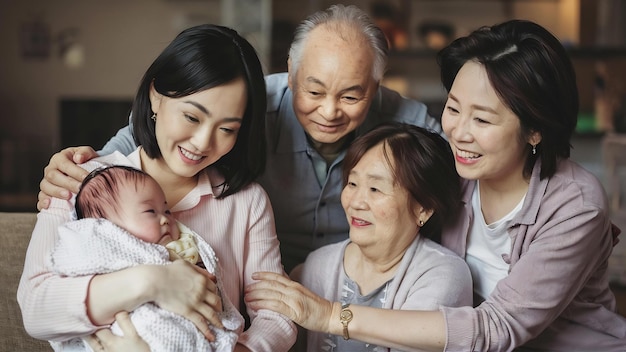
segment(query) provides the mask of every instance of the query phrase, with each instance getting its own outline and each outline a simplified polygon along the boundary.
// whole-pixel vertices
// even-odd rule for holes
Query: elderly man
[[[323,245],[347,239],[349,229],[345,214],[340,203],[342,164],[346,148],[353,139],[382,122],[399,121],[416,125],[442,133],[438,121],[428,115],[425,104],[402,97],[397,93],[380,85],[386,67],[388,47],[384,34],[363,11],[353,6],[334,5],[326,10],[317,12],[307,18],[298,26],[289,52],[288,72],[268,75],[266,79],[268,102],[266,119],[267,151],[266,171],[258,181],[268,193],[274,210],[283,263],[287,272],[304,260],[309,252]],[[84,170],[73,165],[97,156],[90,147],[66,148],[54,155],[46,169],[39,196],[38,208],[48,207],[50,195],[62,198],[70,197],[66,189],[78,192],[79,181],[85,174]],[[127,126],[118,132],[98,154],[107,154],[117,150],[123,153],[129,153],[136,148],[131,134],[132,126]]]

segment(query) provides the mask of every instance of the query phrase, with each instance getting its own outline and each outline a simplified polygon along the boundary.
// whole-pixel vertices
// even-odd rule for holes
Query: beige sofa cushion
[[[36,219],[36,213],[8,213],[0,212],[0,317],[0,351],[12,352],[19,351],[52,351],[50,345],[45,341],[36,340],[28,335],[24,329],[20,310],[16,298],[16,293],[23,266],[26,251]]]

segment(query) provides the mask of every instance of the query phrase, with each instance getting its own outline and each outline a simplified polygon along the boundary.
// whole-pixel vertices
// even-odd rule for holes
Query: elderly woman
[[[349,239],[340,243],[328,245],[311,253],[302,267],[301,283],[322,300],[339,301],[344,309],[345,324],[349,324],[349,305],[355,305],[389,309],[437,309],[442,306],[472,305],[472,289],[470,271],[462,259],[428,238],[437,235],[449,217],[454,217],[459,207],[460,186],[452,155],[445,140],[437,134],[412,125],[395,123],[383,125],[355,140],[348,150],[345,160],[343,176],[344,184],[341,199],[350,227]],[[343,337],[309,330],[307,339],[308,351],[336,350],[341,351],[379,351],[380,347],[350,338],[348,329],[344,329]],[[248,292],[249,302],[253,308],[258,292],[253,284]],[[296,285],[285,279],[280,284]],[[307,291],[300,286],[302,293]]]

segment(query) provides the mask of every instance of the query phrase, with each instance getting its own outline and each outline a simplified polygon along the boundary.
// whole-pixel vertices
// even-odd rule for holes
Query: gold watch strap
[[[343,327],[343,337],[346,341],[350,339],[348,328],[348,323],[352,320],[353,316],[352,310],[348,309],[348,308],[350,304],[348,303],[343,303],[341,307],[340,317],[340,322],[342,323]]]

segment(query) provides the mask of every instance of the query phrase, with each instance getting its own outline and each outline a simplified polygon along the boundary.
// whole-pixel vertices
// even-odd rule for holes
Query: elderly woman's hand
[[[143,351],[150,352],[150,347],[137,333],[127,312],[123,311],[115,315],[115,318],[124,335],[125,336],[116,336],[108,329],[102,329],[87,337],[86,339],[93,351],[99,352],[134,351],[141,352]]]
[[[324,332],[328,332],[330,319],[332,319],[334,303],[326,300],[320,297],[302,285],[283,276],[275,273],[267,272],[253,273],[252,278],[259,281],[250,285],[246,289],[245,300],[251,308],[256,310],[261,309],[267,309],[277,312],[286,316],[305,329]],[[336,303],[337,316],[338,318],[339,306]]]

